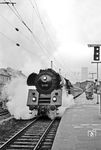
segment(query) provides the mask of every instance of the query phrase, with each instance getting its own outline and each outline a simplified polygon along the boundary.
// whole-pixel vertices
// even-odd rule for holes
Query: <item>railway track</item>
[[[19,149],[24,150],[43,150],[41,149],[49,150],[51,149],[54,138],[60,121],[60,119],[55,119],[52,121],[48,119],[44,119],[36,118],[35,120],[31,122],[25,127],[17,133],[6,142],[0,147],[0,150],[12,150],[10,149],[17,150]]]

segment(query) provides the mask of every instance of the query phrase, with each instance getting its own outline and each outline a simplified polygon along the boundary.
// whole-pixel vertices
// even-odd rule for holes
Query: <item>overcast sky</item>
[[[41,68],[45,68],[50,67],[50,61],[53,60],[54,64],[54,69],[58,70],[60,68],[62,69],[62,73],[72,80],[78,80],[79,73],[82,67],[89,67],[89,72],[95,72],[96,70],[95,64],[90,64],[93,59],[93,48],[88,48],[87,44],[92,43],[101,43],[101,0],[21,0],[16,0],[13,2],[16,2],[15,7],[21,16],[20,21],[14,13],[15,9],[12,5],[10,9],[6,4],[0,4],[0,67],[13,67],[14,69],[18,69],[22,70],[25,74],[29,74],[31,72],[37,71]],[[16,46],[16,42],[20,44],[20,47]],[[27,26],[31,29],[32,33],[28,30]],[[15,28],[19,28],[19,31],[16,31]],[[27,27],[21,22],[26,23]],[[4,0],[0,0],[1,3]]]

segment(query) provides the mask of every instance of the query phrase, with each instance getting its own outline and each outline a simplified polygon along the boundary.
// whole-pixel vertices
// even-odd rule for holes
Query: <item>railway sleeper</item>
[[[6,150],[20,150],[20,148],[13,148],[13,149],[12,148],[7,148]],[[21,148],[21,150],[25,150],[25,148]],[[26,150],[31,150],[31,149],[26,149]],[[32,150],[33,150],[33,149]]]
[[[40,137],[43,133],[44,132],[40,133],[40,131],[37,131],[37,132],[33,134],[34,133],[27,134],[29,133],[25,133],[24,136],[39,136]],[[38,132],[39,132],[39,133],[38,134]]]
[[[40,135],[22,135],[21,138],[23,138],[28,139],[28,138],[32,139],[36,138],[40,138]]]
[[[3,142],[0,142],[0,146],[1,146],[6,142],[1,141]]]
[[[51,150],[52,145],[48,145],[46,146],[45,144],[43,147],[42,145],[40,149],[39,147],[39,150]]]
[[[53,140],[49,138],[47,138],[42,142],[46,141],[44,142],[51,142]]]
[[[20,138],[15,141],[26,142],[32,141],[30,142],[36,141],[37,143],[38,139],[31,139],[33,138],[29,139],[25,139],[27,138],[23,139]]]
[[[21,149],[22,150],[22,147],[24,149],[28,149],[26,150],[31,149],[35,147],[34,143],[33,145],[9,145],[11,146],[7,148],[12,149],[13,149],[13,150],[17,148],[17,149]]]
[[[42,150],[47,150],[51,149],[52,145],[52,143],[50,144],[42,144],[40,148],[38,149],[41,150],[44,149]]]
[[[53,142],[53,141],[49,142],[44,142],[42,143],[42,147],[45,146],[51,146]]]
[[[14,144],[19,145],[31,145],[35,144],[36,146],[37,142],[38,141],[32,141],[34,142],[30,141],[31,142],[27,141],[29,142],[21,141],[16,141],[12,144],[16,145]]]

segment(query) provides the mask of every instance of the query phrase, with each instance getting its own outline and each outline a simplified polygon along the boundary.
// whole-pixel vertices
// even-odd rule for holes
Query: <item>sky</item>
[[[80,75],[81,67],[88,67],[90,72],[96,72],[96,65],[91,63],[93,60],[93,48],[89,48],[87,44],[97,43],[95,44],[101,43],[101,8],[101,1],[99,0],[56,0],[12,0],[17,3],[13,7],[12,5],[0,4],[0,67],[10,67],[21,70],[27,75],[33,72],[38,72],[40,68],[47,68],[51,66],[51,59],[53,62],[53,67],[57,72],[61,67],[61,73],[72,81],[79,81]],[[20,44],[20,46],[16,46],[16,42]],[[15,28],[19,28],[19,31],[16,31]],[[16,9],[18,13],[15,15],[16,11],[14,10]],[[0,0],[1,3],[4,0]],[[20,15],[19,17],[18,12]]]

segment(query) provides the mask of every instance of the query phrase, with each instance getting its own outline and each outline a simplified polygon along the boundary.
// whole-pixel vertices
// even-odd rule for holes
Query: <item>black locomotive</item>
[[[55,111],[56,113],[57,108],[62,105],[62,79],[60,75],[52,69],[48,68],[50,69],[40,70],[38,74],[34,73],[30,74],[27,79],[27,85],[31,87],[30,88],[28,94],[27,106],[29,106],[29,109],[32,110],[36,109],[38,110],[38,114],[44,115],[48,115],[52,110],[52,112]]]

